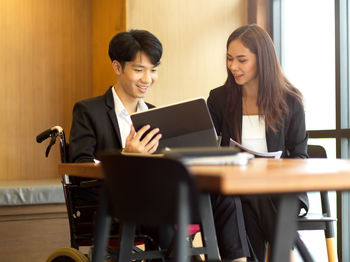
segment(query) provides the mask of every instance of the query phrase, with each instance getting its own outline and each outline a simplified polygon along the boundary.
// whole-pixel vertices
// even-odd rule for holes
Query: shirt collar
[[[128,115],[128,113],[119,97],[118,96],[115,90],[115,87],[113,86],[112,90],[115,107],[115,111],[117,115],[120,115],[122,113]],[[140,112],[148,110],[148,107],[146,103],[140,98],[138,102],[137,109],[137,110],[135,111]]]

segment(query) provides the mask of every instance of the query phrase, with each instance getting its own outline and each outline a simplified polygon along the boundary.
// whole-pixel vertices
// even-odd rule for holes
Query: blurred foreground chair
[[[122,155],[117,153],[105,153],[100,156],[105,176],[106,194],[106,204],[105,213],[101,210],[100,219],[100,234],[97,239],[96,252],[92,261],[101,261],[102,253],[106,244],[106,238],[111,216],[119,218],[121,225],[121,238],[118,250],[118,261],[128,261],[144,259],[169,259],[180,262],[189,261],[189,257],[200,254],[204,254],[207,260],[219,260],[214,223],[211,213],[209,194],[199,195],[194,179],[185,166],[176,160],[149,156]],[[174,249],[170,248],[166,250],[150,251],[134,254],[132,248],[136,225],[152,226],[167,225],[174,225],[176,229]],[[191,222],[200,224],[203,246],[198,248],[192,247],[188,241],[188,226]]]
[[[322,210],[322,214],[308,214],[303,217],[298,217],[297,224],[299,230],[324,230],[326,242],[328,258],[328,262],[334,262],[338,261],[337,256],[335,245],[335,239],[334,228],[333,224],[337,219],[331,216],[331,214],[328,196],[328,192],[327,191],[323,192],[320,192],[321,204]],[[322,146],[316,145],[308,145],[308,152],[309,158],[328,158],[325,150]]]

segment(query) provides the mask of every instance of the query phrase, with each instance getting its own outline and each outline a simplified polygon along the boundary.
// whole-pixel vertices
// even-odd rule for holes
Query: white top
[[[117,94],[114,87],[113,86],[112,90],[115,108],[115,111],[119,127],[122,145],[123,149],[125,147],[126,137],[129,135],[131,127],[132,122],[129,114],[122,103]],[[145,102],[141,99],[139,99],[139,100],[136,112],[140,112],[148,110],[148,107]]]
[[[258,115],[243,115],[242,120],[242,145],[252,150],[260,152],[268,152],[266,140],[265,125],[265,121],[263,117],[262,116],[260,120]]]

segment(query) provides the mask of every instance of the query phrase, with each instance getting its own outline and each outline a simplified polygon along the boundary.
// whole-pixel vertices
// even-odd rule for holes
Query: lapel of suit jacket
[[[283,142],[284,136],[282,140],[281,141],[282,135],[282,130],[280,130],[284,127],[279,127],[276,133],[270,130],[266,131],[266,137],[267,147],[269,152],[272,152],[280,150]]]
[[[121,147],[122,147],[122,143],[121,139],[119,126],[117,118],[115,111],[114,99],[113,98],[112,87],[110,87],[105,94],[106,101],[106,105],[108,108],[108,109],[107,113],[112,123],[112,127],[113,126],[117,137]]]

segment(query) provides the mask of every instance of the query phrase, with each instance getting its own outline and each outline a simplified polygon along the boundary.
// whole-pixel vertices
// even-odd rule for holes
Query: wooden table
[[[350,190],[350,160],[311,159],[253,159],[248,165],[244,166],[223,165],[211,166],[193,166],[189,167],[190,171],[195,175],[198,185],[201,190],[212,192],[219,192],[223,194],[242,194],[304,192],[309,191],[340,190]],[[103,172],[100,164],[88,163],[67,163],[65,164],[59,164],[59,175],[67,174],[77,176],[103,179]]]
[[[350,190],[350,160],[310,159],[254,159],[245,166],[235,166],[231,165],[221,166],[193,166],[189,167],[190,171],[195,175],[200,190],[207,192],[217,192],[223,194],[233,195],[240,194],[268,194],[273,193],[282,194],[281,205],[278,220],[276,227],[275,243],[272,247],[273,251],[271,261],[288,261],[290,247],[293,246],[296,229],[295,215],[298,208],[298,203],[294,194],[298,192],[334,190]],[[59,164],[59,175],[68,174],[69,175],[103,179],[103,172],[100,164],[87,163],[81,164],[71,163],[71,164]]]

